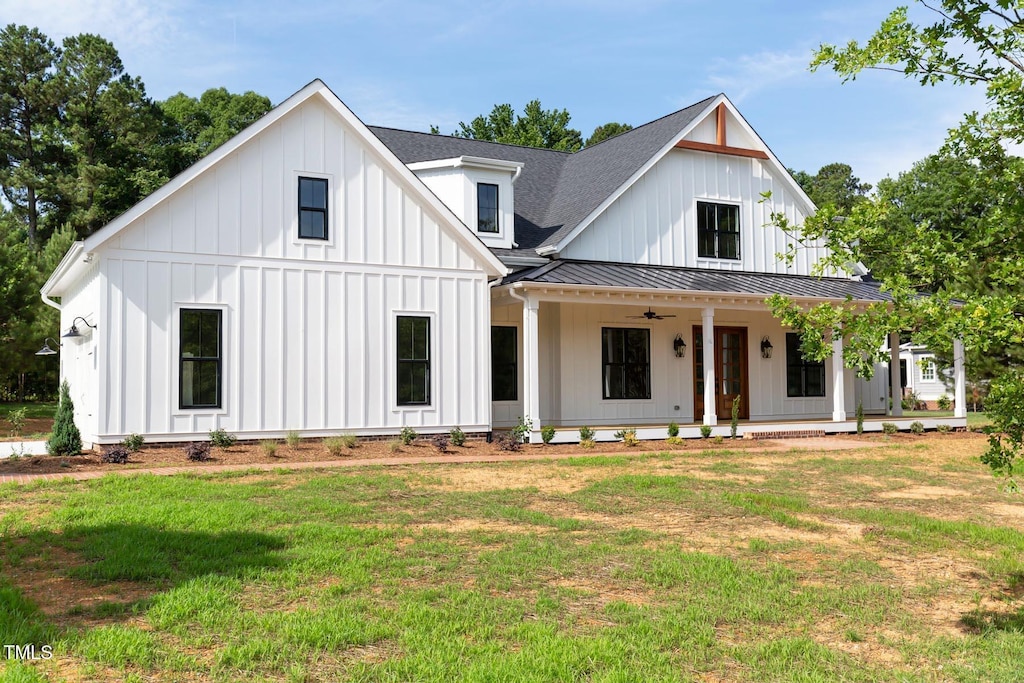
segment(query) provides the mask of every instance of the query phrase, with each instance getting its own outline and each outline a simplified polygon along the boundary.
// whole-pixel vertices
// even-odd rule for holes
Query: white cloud
[[[111,41],[120,51],[128,52],[153,48],[173,41],[179,30],[171,4],[138,0],[0,0],[0,14],[7,23],[18,23],[38,28],[56,43],[68,36],[83,33],[95,33]]]
[[[733,59],[719,59],[712,63],[707,81],[709,85],[718,91],[724,92],[735,102],[740,102],[752,94],[764,89],[777,86],[782,83],[798,79],[808,74],[809,53],[805,51],[791,51],[785,52],[763,51],[755,54],[743,55]]]

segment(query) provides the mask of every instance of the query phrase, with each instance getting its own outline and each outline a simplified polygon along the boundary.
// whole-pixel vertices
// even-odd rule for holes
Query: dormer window
[[[487,233],[499,233],[498,184],[477,183],[477,206],[478,232]]]
[[[298,177],[298,224],[299,228],[298,235],[300,239],[309,239],[328,240],[327,228],[328,222],[327,210],[328,180],[323,178]]]

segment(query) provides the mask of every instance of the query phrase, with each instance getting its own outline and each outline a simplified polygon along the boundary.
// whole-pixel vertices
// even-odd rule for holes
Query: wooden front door
[[[747,336],[747,328],[715,326],[714,331],[715,348],[714,355],[716,382],[716,413],[720,421],[728,421],[731,417],[733,402],[737,396],[741,396],[739,415],[741,419],[749,419]],[[698,422],[702,421],[704,410],[704,355],[702,326],[693,326],[694,352],[694,420]]]

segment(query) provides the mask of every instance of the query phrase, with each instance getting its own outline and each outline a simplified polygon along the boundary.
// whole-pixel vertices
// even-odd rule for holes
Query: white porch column
[[[837,422],[844,422],[847,418],[845,407],[845,394],[843,352],[843,339],[841,333],[834,331],[832,342],[833,408],[832,421]]]
[[[892,404],[891,416],[895,417],[902,417],[902,394],[899,349],[900,345],[899,332],[892,332],[889,337],[890,343],[890,357],[891,361],[890,382],[890,393]]]
[[[524,359],[524,401],[523,405],[524,415],[529,417],[532,421],[530,436],[530,443],[541,443],[540,418],[539,341],[539,300],[525,293],[523,309]]]
[[[716,396],[716,369],[714,323],[714,307],[709,307],[702,310],[703,363],[704,373],[704,407],[703,424],[712,426],[717,425]]]
[[[961,418],[966,418],[967,407],[966,402],[966,384],[965,361],[965,351],[963,343],[959,338],[955,338],[953,342],[954,376],[955,385],[954,406],[954,417]]]

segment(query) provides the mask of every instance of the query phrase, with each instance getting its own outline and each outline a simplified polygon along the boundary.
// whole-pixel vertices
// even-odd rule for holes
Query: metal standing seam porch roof
[[[544,265],[519,271],[505,277],[500,285],[510,285],[518,282],[571,286],[633,288],[768,296],[776,293],[792,297],[885,302],[892,300],[888,294],[880,290],[879,283],[860,280],[691,268],[587,261],[556,260]]]

